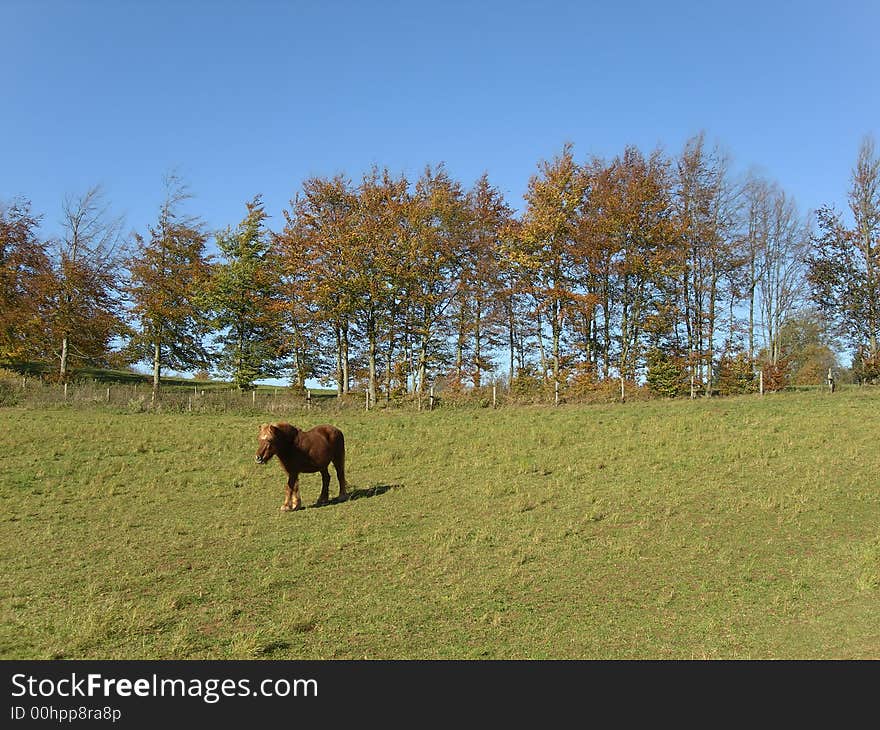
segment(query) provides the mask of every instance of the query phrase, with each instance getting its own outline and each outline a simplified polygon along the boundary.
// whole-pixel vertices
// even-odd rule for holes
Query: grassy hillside
[[[356,500],[282,514],[283,474],[276,461],[261,467],[253,462],[259,418],[233,415],[116,413],[104,411],[0,409],[0,549],[2,556],[0,658],[880,658],[880,392],[852,390],[831,395],[820,392],[706,401],[656,402],[608,406],[339,414],[334,421],[347,434],[349,472]],[[319,476],[305,475],[301,486],[305,505],[318,496]]]
[[[125,369],[111,369],[91,367],[74,368],[71,372],[71,381],[92,381],[108,384],[152,384],[152,375]],[[45,363],[31,362],[19,362],[17,363],[3,363],[2,367],[28,377],[37,378],[41,376],[48,377],[57,375],[56,368]],[[161,381],[164,387],[175,387],[182,386],[191,387],[197,384],[201,388],[231,388],[231,383],[214,380],[196,380],[189,378],[162,375]]]

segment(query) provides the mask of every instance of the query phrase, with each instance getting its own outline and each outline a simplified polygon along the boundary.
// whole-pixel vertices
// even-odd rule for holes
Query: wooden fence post
[[[759,394],[763,396],[764,394],[764,388],[763,369],[759,371]]]
[[[68,383],[64,382],[63,388],[64,392],[64,399],[66,402],[68,395]]]
[[[110,386],[108,386],[106,390],[106,400],[109,404],[110,400]]]
[[[310,389],[307,389],[306,398],[307,410],[311,410],[311,394]]]
[[[558,407],[559,403],[559,384],[558,380],[554,380],[554,406]]]
[[[497,404],[497,385],[493,383],[492,390],[492,405],[493,409],[495,409]]]
[[[432,411],[434,407],[434,386],[432,385],[430,389],[429,396],[429,410]]]

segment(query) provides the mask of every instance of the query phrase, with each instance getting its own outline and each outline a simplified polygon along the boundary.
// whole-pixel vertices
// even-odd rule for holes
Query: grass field
[[[0,408],[1,658],[880,658],[880,391],[852,389],[837,392],[580,407],[339,414],[332,419],[347,434],[349,479],[358,497],[345,503],[281,514],[284,477],[277,460],[260,467],[253,462],[259,418],[233,415],[128,413],[97,410]],[[320,492],[317,474],[302,478],[303,504],[310,505]],[[291,420],[301,426],[315,425],[306,413]]]

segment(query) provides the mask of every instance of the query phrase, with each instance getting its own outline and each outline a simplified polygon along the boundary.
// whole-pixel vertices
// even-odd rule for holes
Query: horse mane
[[[283,422],[272,424],[276,430],[280,432],[284,441],[292,441],[299,429],[288,423]]]

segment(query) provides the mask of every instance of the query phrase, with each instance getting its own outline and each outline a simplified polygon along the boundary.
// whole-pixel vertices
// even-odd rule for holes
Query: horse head
[[[275,424],[261,424],[259,431],[258,441],[259,445],[255,457],[255,461],[259,464],[263,464],[269,461],[277,452],[277,440],[280,436],[280,432]]]

